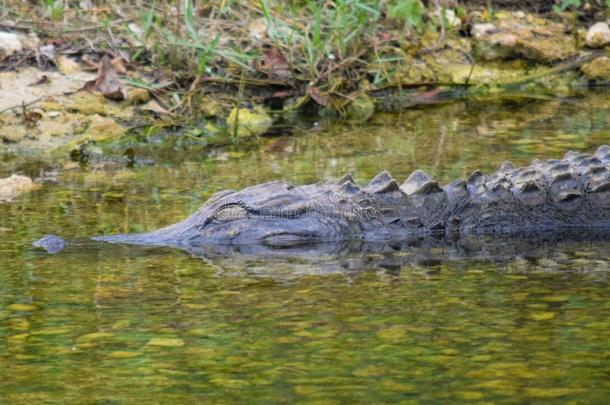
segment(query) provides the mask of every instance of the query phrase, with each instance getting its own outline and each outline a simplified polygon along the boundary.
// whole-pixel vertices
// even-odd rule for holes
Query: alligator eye
[[[215,213],[214,218],[220,221],[231,221],[243,219],[248,219],[248,212],[245,208],[238,205],[232,205],[230,206],[222,207]]]

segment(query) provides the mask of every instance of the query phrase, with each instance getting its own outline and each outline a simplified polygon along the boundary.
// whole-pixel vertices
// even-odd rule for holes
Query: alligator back
[[[569,151],[562,160],[535,161],[529,166],[515,169],[510,162],[503,163],[499,169],[490,175],[484,175],[476,170],[467,181],[459,180],[443,188],[448,201],[445,219],[448,225],[455,224],[462,233],[476,234],[501,233],[515,233],[566,227],[610,227],[610,146],[601,146],[593,156]]]

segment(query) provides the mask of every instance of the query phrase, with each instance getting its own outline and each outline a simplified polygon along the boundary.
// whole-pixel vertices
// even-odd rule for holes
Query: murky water
[[[535,157],[558,157],[568,149],[591,151],[610,140],[607,93],[566,101],[488,104],[464,103],[376,118],[373,123],[360,126],[337,124],[319,131],[263,140],[254,144],[193,153],[142,146],[137,153],[157,160],[154,166],[61,170],[57,181],[0,207],[0,403],[76,402],[81,403],[299,402],[330,403],[436,402],[441,401],[534,402],[556,400],[590,403],[606,403],[610,395],[610,305],[608,279],[608,242],[588,242],[540,247],[533,258],[518,251],[503,259],[451,257],[444,251],[433,252],[439,260],[400,260],[413,252],[345,258],[339,267],[324,260],[204,260],[179,250],[100,246],[84,243],[54,257],[32,250],[30,243],[48,231],[76,240],[85,235],[148,230],[177,221],[195,210],[213,192],[281,178],[298,183],[330,179],[351,171],[360,182],[386,168],[400,180],[419,167],[445,182],[479,168],[489,172],[507,159],[523,165]],[[0,178],[18,166],[36,177],[38,168],[12,160],[0,164]]]

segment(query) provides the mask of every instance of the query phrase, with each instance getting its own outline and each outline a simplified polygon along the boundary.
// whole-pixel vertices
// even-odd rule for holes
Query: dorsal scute
[[[583,153],[572,151],[568,151],[565,155],[563,160],[570,162],[577,163],[586,158],[590,156],[588,155]]]
[[[372,178],[367,186],[367,188],[374,188],[379,186],[380,185],[385,184],[393,179],[389,172],[384,170]]]
[[[451,183],[447,185],[443,188],[448,197],[449,201],[456,201],[465,198],[468,194],[467,185],[465,180],[461,179],[456,179]]]
[[[395,191],[399,191],[399,186],[395,179],[393,179],[389,172],[383,171],[372,179],[366,187],[365,190],[371,193],[375,193],[375,194],[391,192]]]
[[[442,191],[439,186],[437,182],[431,179],[426,173],[421,170],[416,170],[404,181],[400,188],[404,193],[410,196],[417,194],[429,194]]]
[[[467,180],[467,185],[477,185],[485,181],[485,177],[480,170],[475,170],[469,177]]]
[[[360,187],[355,183],[352,175],[348,173],[344,175],[331,184],[331,189],[333,189],[340,192],[349,194],[353,194],[359,191]]]
[[[347,182],[354,183],[353,177],[351,173],[348,173],[337,179],[335,183],[338,185],[341,185]]]
[[[608,145],[601,145],[597,150],[595,154],[595,156],[599,158],[600,159],[604,159],[610,157],[610,146]]]
[[[509,161],[504,161],[500,166],[498,172],[503,174],[508,173],[516,169],[513,163]]]

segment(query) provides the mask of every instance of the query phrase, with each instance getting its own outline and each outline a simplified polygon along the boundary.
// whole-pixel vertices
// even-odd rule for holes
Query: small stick
[[[498,86],[504,87],[509,86],[518,85],[533,81],[541,78],[560,73],[578,68],[587,63],[605,54],[604,51],[595,51],[578,57],[574,60],[566,62],[540,72],[534,73],[513,81],[502,83],[498,83]]]
[[[5,108],[1,110],[0,109],[0,114],[4,113],[4,112],[12,110],[18,108],[24,108],[34,104],[40,101],[44,97],[39,97],[27,103],[25,103],[23,102],[19,104]]]
[[[446,33],[445,22],[445,17],[443,12],[443,8],[440,0],[435,0],[434,2],[439,17],[440,29],[441,31],[439,36],[432,47],[422,50],[419,54],[425,54],[434,52],[441,49],[443,47]]]

